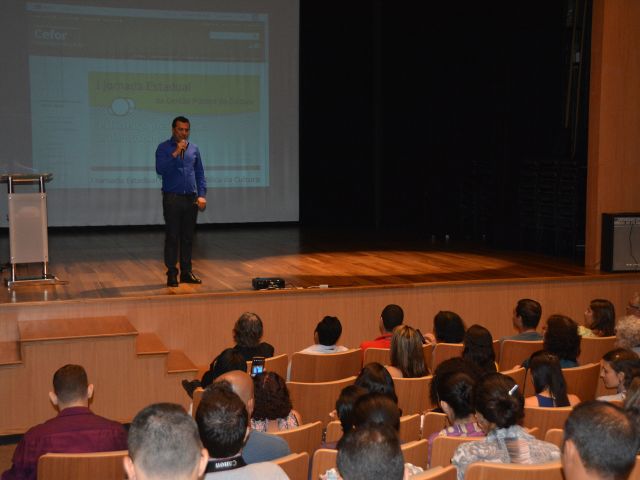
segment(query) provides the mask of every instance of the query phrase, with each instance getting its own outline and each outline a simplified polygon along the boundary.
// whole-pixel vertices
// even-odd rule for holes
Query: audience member
[[[616,394],[607,395],[598,397],[598,400],[605,401],[622,401],[625,399],[627,388],[633,379],[640,374],[640,361],[638,355],[630,349],[617,348],[606,353],[601,360],[601,365],[600,376],[606,388],[616,388]]]
[[[627,315],[632,315],[636,317],[636,318],[640,318],[640,292],[634,292],[631,297],[626,307],[626,311]]]
[[[250,361],[254,357],[263,357],[268,358],[274,356],[274,347],[268,343],[261,341],[263,334],[263,322],[256,313],[244,312],[236,322],[233,329],[233,337],[236,344],[233,349],[241,354],[246,361]]]
[[[461,343],[464,337],[465,329],[464,323],[461,317],[457,313],[449,311],[440,311],[434,316],[433,333],[425,335],[425,338],[431,343]]]
[[[381,393],[389,396],[393,401],[397,403],[397,397],[393,380],[388,370],[379,363],[373,362],[364,366],[355,381],[354,384],[363,388],[370,393]]]
[[[400,426],[400,418],[402,414],[397,404],[389,396],[379,393],[369,393],[358,398],[355,403],[353,411],[354,427],[357,429],[363,426],[381,426],[383,425],[391,427],[398,433]]]
[[[355,423],[353,410],[357,399],[369,393],[366,389],[357,385],[350,385],[342,389],[340,395],[336,401],[336,410],[332,413],[332,417],[337,419],[340,421],[343,433],[344,433],[352,429]]]
[[[28,430],[15,448],[11,468],[3,473],[2,480],[35,480],[37,476],[37,465],[39,457],[46,453],[81,453],[126,450],[127,446],[126,432],[121,424],[96,415],[89,410],[89,399],[93,396],[94,386],[88,383],[87,375],[83,367],[79,365],[68,364],[58,369],[53,376],[53,392],[49,392],[49,399],[60,410],[57,416]]]
[[[628,314],[628,315],[618,320],[616,327],[616,346],[633,350],[636,353],[640,355],[640,317],[634,314]],[[632,307],[627,307],[628,312]]]
[[[581,337],[578,333],[578,326],[576,322],[570,318],[564,315],[554,314],[548,318],[543,340],[543,349],[547,352],[552,354],[558,357],[561,368],[573,368],[578,366],[577,358],[580,353],[580,349]],[[523,362],[522,366],[528,369],[528,359]]]
[[[401,307],[394,304],[389,304],[382,311],[379,323],[379,330],[381,335],[371,341],[365,341],[361,343],[360,347],[363,352],[369,348],[390,348],[391,339],[394,328],[402,324],[404,317],[404,313]]]
[[[513,313],[512,320],[513,325],[519,333],[515,335],[503,337],[500,341],[508,340],[525,341],[537,341],[542,340],[543,335],[538,332],[537,328],[541,318],[542,311],[540,303],[531,299],[522,299],[518,301]]]
[[[243,447],[250,434],[249,417],[245,404],[242,400],[233,390],[231,385],[225,381],[218,381],[209,387],[205,392],[196,412],[196,420],[202,442],[209,454],[210,458],[206,470],[205,480],[218,478],[233,479],[287,479],[288,477],[280,467],[273,463],[267,462],[249,463],[243,456]]]
[[[437,386],[437,393],[439,401],[439,406],[447,416],[450,426],[442,430],[431,433],[428,438],[429,444],[428,462],[431,463],[431,454],[433,442],[438,436],[459,437],[481,437],[486,435],[476,422],[475,411],[473,403],[473,391],[476,382],[469,374],[462,372],[449,372],[441,376]]]
[[[202,446],[197,427],[193,419],[180,405],[168,403],[157,403],[149,406],[140,411],[132,421],[128,434],[128,446],[129,454],[124,460],[124,467],[129,480],[198,480],[204,472],[209,458],[208,452]]]
[[[288,445],[282,438],[268,433],[257,431],[250,431],[249,435],[243,450],[243,458],[246,463],[255,463],[268,461],[288,455],[290,452]],[[249,417],[252,415],[255,403],[253,379],[245,372],[237,371],[231,371],[220,376],[213,385],[220,381],[224,381],[228,382],[233,390],[245,404]]]
[[[546,407],[562,407],[579,404],[580,400],[576,395],[567,393],[567,387],[558,357],[543,350],[531,354],[528,372],[532,378],[534,387],[535,395],[525,398],[525,406]]]
[[[640,377],[635,377],[631,382],[627,390],[627,393],[624,402],[624,409],[627,413],[634,421],[639,434],[640,434]]]
[[[561,454],[555,445],[538,440],[517,424],[524,414],[524,400],[518,386],[511,378],[498,373],[490,373],[479,379],[474,392],[474,400],[477,422],[487,436],[485,440],[464,443],[457,448],[452,459],[452,464],[456,466],[458,480],[463,480],[468,466],[473,463],[482,461],[498,463],[540,464],[558,460]]]
[[[401,325],[394,330],[391,341],[390,356],[390,365],[386,367],[392,377],[401,378],[416,378],[428,375],[428,370],[425,363],[423,348],[423,338],[416,330],[409,326]]]
[[[405,468],[403,456],[397,434],[390,427],[380,426],[371,426],[348,432],[338,443],[337,468],[342,480],[368,480],[372,479],[401,480],[405,478]]]
[[[299,353],[322,354],[326,354],[343,352],[349,349],[345,347],[336,345],[342,333],[342,328],[340,320],[334,316],[325,316],[317,325],[314,334],[314,340],[315,344],[308,347]]]
[[[234,370],[247,371],[247,363],[242,355],[232,348],[227,348],[220,353],[212,362],[208,371],[204,373],[201,380],[183,380],[182,385],[189,397],[193,398],[193,391],[199,387],[205,388],[211,384],[216,378],[225,373]]]
[[[303,423],[299,413],[293,409],[286,383],[282,377],[276,373],[267,371],[256,375],[253,379],[255,400],[254,409],[250,419],[252,429],[256,431],[269,432],[287,430],[297,427]]]
[[[438,390],[440,381],[450,374],[455,373],[465,373],[476,380],[482,376],[481,370],[474,364],[460,357],[454,357],[441,362],[435,369],[430,387],[430,395],[431,403],[435,405],[439,405],[439,399]],[[442,413],[444,413],[438,406],[435,411]]]
[[[609,300],[603,299],[593,299],[584,314],[585,326],[580,325],[578,331],[579,334],[584,337],[606,337],[615,335],[615,307]]]
[[[463,341],[464,347],[462,357],[478,366],[483,373],[497,372],[497,366],[495,360],[495,352],[493,346],[493,339],[489,330],[482,326],[478,325],[472,325],[465,333]]]
[[[343,439],[348,435],[354,432],[361,431],[373,428],[378,429],[382,428],[387,429],[397,437],[400,426],[400,419],[401,413],[397,405],[388,396],[377,393],[373,393],[364,395],[357,400],[354,409],[354,429],[347,432],[338,443],[338,456],[343,445]],[[422,472],[422,468],[406,462],[403,469],[408,475],[412,475]],[[321,478],[328,480],[335,480],[340,478],[336,469],[329,469]],[[366,476],[356,478],[372,478]],[[349,478],[355,478],[351,476]]]
[[[603,480],[620,479],[627,479],[636,461],[636,456],[640,443],[640,436],[633,421],[618,407],[605,402],[589,401],[576,406],[572,411],[567,420],[564,427],[564,439],[562,457],[562,465],[566,480],[599,479]]]

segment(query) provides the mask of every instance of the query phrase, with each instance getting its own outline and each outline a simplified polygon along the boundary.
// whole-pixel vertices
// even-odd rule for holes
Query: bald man
[[[248,464],[270,461],[290,454],[291,453],[287,443],[280,437],[266,433],[252,430],[242,451],[243,459]],[[231,385],[233,391],[238,395],[245,405],[250,418],[254,409],[254,387],[253,380],[250,375],[245,372],[236,370],[224,374],[216,378],[215,382],[226,381]],[[204,394],[206,397],[206,389]]]

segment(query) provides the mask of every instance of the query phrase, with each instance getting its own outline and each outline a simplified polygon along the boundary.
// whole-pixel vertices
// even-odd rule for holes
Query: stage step
[[[24,343],[82,338],[128,336],[138,335],[137,329],[123,316],[111,316],[107,317],[76,318],[64,319],[53,319],[26,321],[17,322],[20,335],[20,341]]]
[[[13,365],[22,364],[22,361],[20,351],[19,342],[15,341],[9,341],[7,342],[0,342],[0,365]]]
[[[198,372],[198,368],[187,356],[183,351],[179,350],[170,350],[167,359],[167,369],[168,373],[194,373],[194,374]]]
[[[136,351],[138,355],[169,355],[169,350],[162,341],[158,335],[152,332],[140,332],[136,339]]]

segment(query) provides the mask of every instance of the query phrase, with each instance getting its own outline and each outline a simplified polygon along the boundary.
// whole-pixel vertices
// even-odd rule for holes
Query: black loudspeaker
[[[601,270],[609,272],[636,271],[640,271],[640,213],[617,213],[615,214],[603,214],[602,220],[601,261]]]
[[[277,277],[257,277],[252,279],[252,284],[253,288],[257,290],[272,289],[282,289],[285,287],[285,283],[284,279]]]

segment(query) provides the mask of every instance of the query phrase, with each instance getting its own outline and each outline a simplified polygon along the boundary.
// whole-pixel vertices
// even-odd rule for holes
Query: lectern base
[[[48,273],[47,275],[39,277],[25,277],[13,280],[11,279],[6,279],[5,282],[7,288],[12,288],[18,286],[46,285],[47,284],[55,284],[58,280],[56,277]]]

